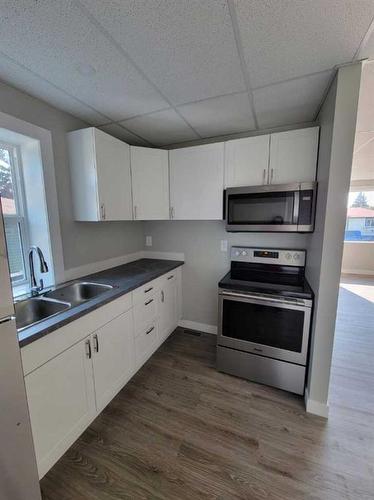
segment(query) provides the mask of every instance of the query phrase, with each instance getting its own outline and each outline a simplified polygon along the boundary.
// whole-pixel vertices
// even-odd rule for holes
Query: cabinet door
[[[130,149],[129,145],[97,129],[94,129],[98,195],[100,214],[100,220],[132,220],[132,204],[131,185],[130,162]]]
[[[93,361],[96,401],[97,411],[101,411],[111,400],[129,379],[132,376],[134,369],[133,359],[134,355],[134,347],[133,324],[132,312],[131,310],[114,319],[101,328],[92,336],[93,352],[92,357]]]
[[[43,476],[79,436],[95,416],[95,403],[92,367],[92,362],[89,356],[88,345],[89,339],[85,339],[60,354],[26,376],[25,381],[33,436],[38,467],[39,477]]]
[[[131,163],[132,185],[133,199],[134,219],[141,220],[155,220],[169,219],[169,178],[168,151],[156,149],[131,146]]]
[[[265,184],[268,182],[269,150],[270,135],[262,135],[260,136],[228,141],[225,145],[225,187],[254,186]]]
[[[160,296],[159,319],[159,334],[161,342],[165,340],[176,327],[177,319],[177,283],[176,276],[172,273],[166,277],[161,289]]]
[[[314,181],[316,176],[316,171],[318,147],[319,127],[309,128],[273,134],[271,134],[270,149],[269,183],[274,184],[281,184],[285,183]]]
[[[194,147],[170,150],[170,184],[171,212],[172,218],[182,220],[222,220],[223,184],[224,144],[218,143]]]

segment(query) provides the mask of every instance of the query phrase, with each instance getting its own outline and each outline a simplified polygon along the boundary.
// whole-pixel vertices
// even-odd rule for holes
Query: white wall
[[[141,250],[143,246],[143,227],[141,222],[114,222],[92,223],[78,223],[74,221],[71,195],[69,170],[67,153],[66,132],[88,126],[86,123],[14,88],[0,82],[0,111],[34,124],[51,132],[58,203],[64,264],[65,270],[73,270],[67,276],[72,277],[79,274],[79,267],[83,265],[82,272],[93,270],[97,267],[96,263],[102,263],[107,260],[112,263],[120,262],[121,257]],[[90,263],[94,264],[90,267],[86,265]]]
[[[362,275],[370,275],[374,276],[374,242],[368,242],[345,242],[344,245],[342,268],[342,273]]]
[[[327,416],[328,407],[327,403],[334,335],[338,292],[342,258],[344,233],[346,220],[346,211],[352,161],[361,75],[362,65],[357,64],[341,68],[329,92],[320,112],[319,119],[321,129],[318,174],[318,196],[315,232],[310,237],[308,249],[309,256],[307,270],[307,276],[316,296],[311,343],[310,361],[307,385],[307,410]]]

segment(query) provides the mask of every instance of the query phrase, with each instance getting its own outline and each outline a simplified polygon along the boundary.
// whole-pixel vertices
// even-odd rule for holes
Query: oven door
[[[223,290],[219,293],[219,312],[218,345],[306,366],[311,315],[311,301],[298,299],[278,298],[256,294],[239,293]]]

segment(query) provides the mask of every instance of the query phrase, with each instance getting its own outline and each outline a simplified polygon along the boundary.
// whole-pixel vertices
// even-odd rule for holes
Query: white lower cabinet
[[[87,427],[176,327],[178,322],[178,289],[181,279],[180,268],[173,271],[102,307],[23,348],[21,352],[25,376],[25,381],[38,468],[40,479],[67,450]]]
[[[177,323],[177,284],[176,273],[169,273],[164,279],[161,286],[159,305],[159,331],[160,341],[163,342],[175,328]]]
[[[131,310],[114,319],[105,325],[92,335],[92,348],[91,348],[95,386],[96,404],[98,413],[104,408],[131,377],[135,369],[134,358],[134,346],[133,323],[132,311]]]
[[[92,363],[89,357],[89,337],[74,345],[26,376],[25,381],[34,442],[39,474],[40,479],[79,436],[96,415],[94,386],[92,370]]]

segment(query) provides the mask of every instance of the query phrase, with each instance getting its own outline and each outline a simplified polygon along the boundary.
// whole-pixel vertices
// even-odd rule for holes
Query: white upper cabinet
[[[169,152],[170,168],[170,194],[171,218],[179,220],[222,220],[223,201],[224,149],[224,143],[215,143],[206,145],[172,150]]]
[[[130,160],[130,146],[98,129],[92,127],[68,133],[68,141],[75,219],[79,221],[99,221],[132,220],[132,206]]]
[[[225,187],[252,186],[267,184],[268,180],[269,154],[270,135],[261,135],[259,136],[246,138],[229,141],[225,143]]]
[[[134,219],[139,220],[156,220],[169,219],[169,170],[168,151],[150,148],[130,146],[131,156],[132,189],[133,197],[133,209]]]
[[[269,184],[282,184],[286,183],[314,181],[316,177],[316,170],[318,149],[319,127],[312,127],[303,129],[271,134],[270,145]]]

